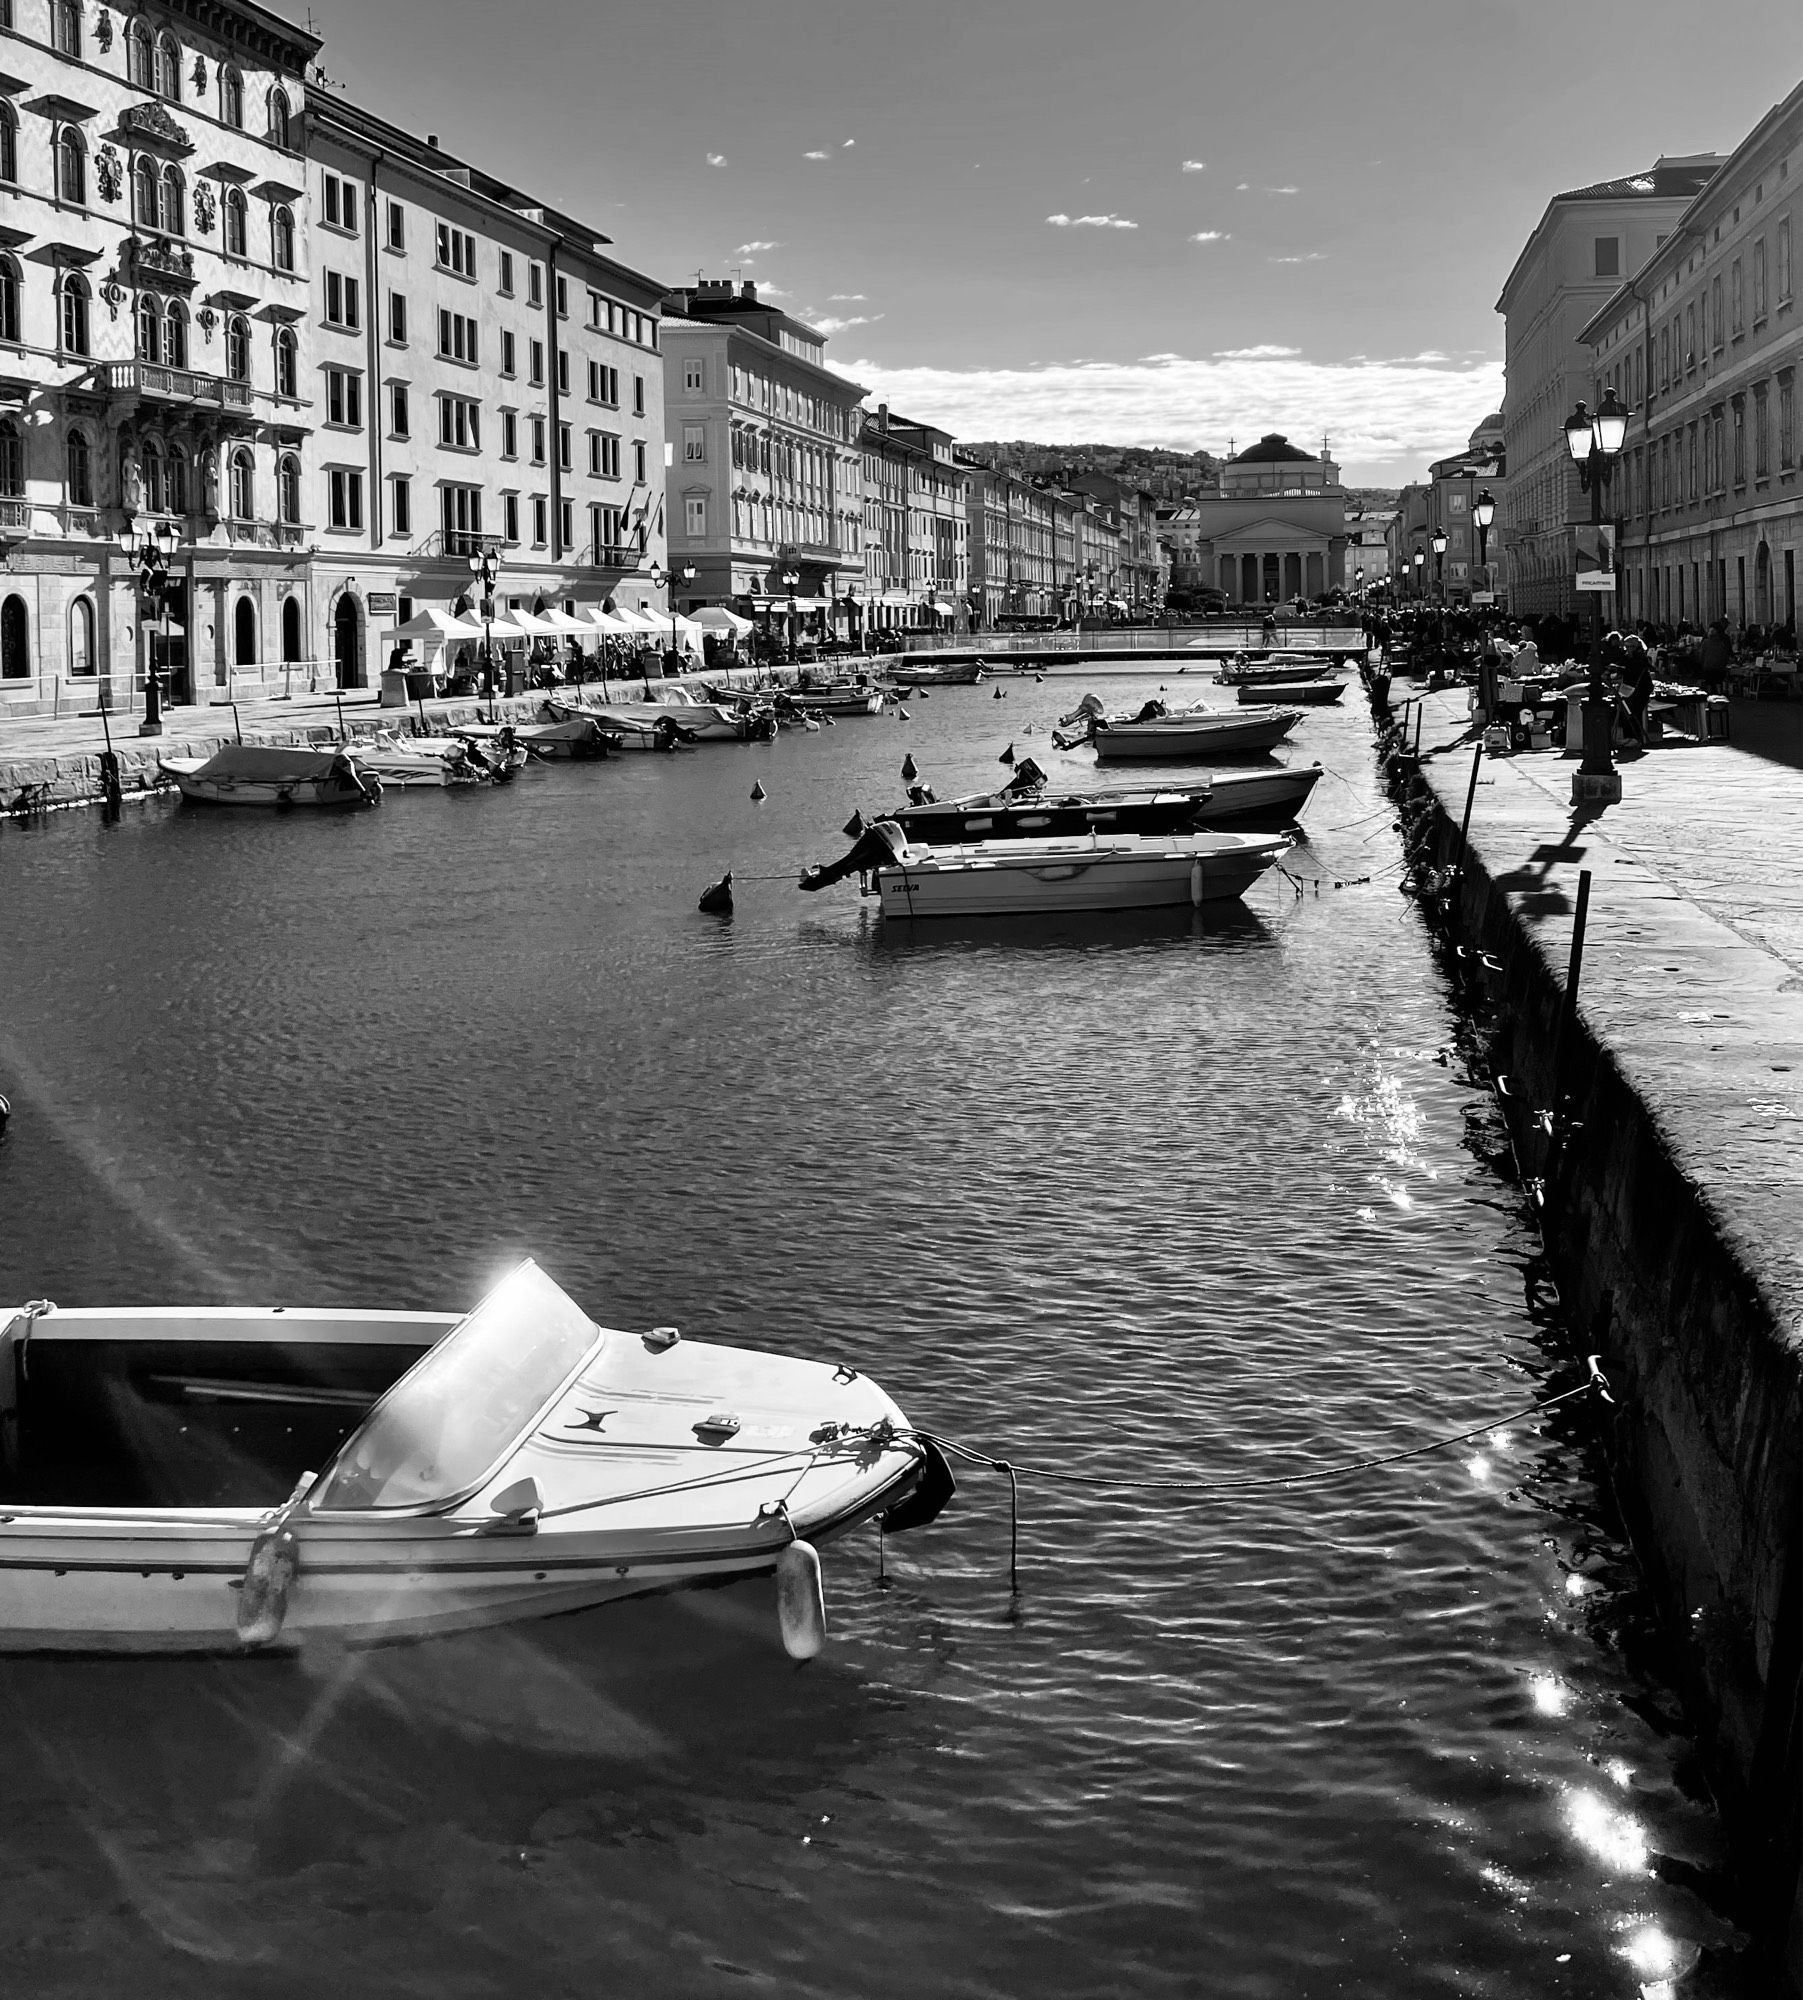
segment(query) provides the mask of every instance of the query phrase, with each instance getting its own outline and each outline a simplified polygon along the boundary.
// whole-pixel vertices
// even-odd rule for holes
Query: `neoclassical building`
[[[105,697],[116,711],[140,701],[151,657],[167,660],[173,696],[192,699],[284,656],[302,660],[310,647],[300,463],[314,421],[299,362],[307,299],[308,224],[301,152],[307,73],[319,40],[246,0],[169,0],[125,11],[75,0],[14,0],[0,6],[0,536],[0,717]],[[141,615],[135,548],[149,538],[165,549],[173,586],[152,619]]]
[[[1197,571],[1239,605],[1269,605],[1300,597],[1313,598],[1345,585],[1345,496],[1338,467],[1325,451],[1318,457],[1291,444],[1283,434],[1272,433],[1227,460],[1221,468],[1217,493],[1196,499],[1194,528]]]

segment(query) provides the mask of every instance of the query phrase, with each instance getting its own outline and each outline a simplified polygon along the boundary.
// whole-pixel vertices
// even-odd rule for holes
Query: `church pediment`
[[[1257,552],[1265,550],[1326,549],[1336,537],[1333,533],[1278,516],[1266,516],[1227,531],[1215,533],[1208,538],[1216,552],[1233,551]]]

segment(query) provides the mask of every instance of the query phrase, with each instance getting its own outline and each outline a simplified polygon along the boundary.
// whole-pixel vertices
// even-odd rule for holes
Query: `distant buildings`
[[[1216,492],[1193,497],[1181,510],[1181,548],[1172,545],[1172,568],[1197,577],[1238,606],[1261,606],[1320,596],[1346,586],[1346,499],[1338,468],[1325,451],[1318,457],[1293,445],[1280,433],[1269,433],[1222,465]]]
[[[1508,486],[1503,416],[1490,414],[1474,429],[1463,452],[1432,463],[1426,480],[1403,487],[1388,526],[1391,556],[1400,591],[1449,605],[1502,604],[1503,532]],[[1488,495],[1494,510],[1491,526],[1481,531],[1476,520],[1480,499]],[[1445,547],[1436,551],[1435,539],[1444,535]],[[1413,559],[1418,548],[1424,559],[1418,566]]]
[[[957,463],[950,433],[894,415],[885,404],[865,415],[861,431],[865,495],[865,606],[870,629],[946,629],[967,627],[971,619],[969,541],[969,471]]]
[[[1582,392],[1594,402],[1610,386],[1634,412],[1610,493],[1610,510],[1622,529],[1617,553],[1619,617],[1698,625],[1723,617],[1738,627],[1797,624],[1797,566],[1803,546],[1803,478],[1798,439],[1798,373],[1803,361],[1803,322],[1797,298],[1797,239],[1803,227],[1803,84],[1766,116],[1680,211],[1661,240],[1579,329],[1590,361]]]
[[[1572,524],[1589,514],[1566,443],[1564,425],[1577,399],[1591,395],[1594,357],[1581,337],[1588,323],[1627,277],[1641,269],[1721,163],[1715,154],[1662,158],[1645,172],[1556,194],[1521,251],[1496,303],[1505,320],[1504,440],[1511,475],[1503,519],[1508,556],[1510,608],[1518,614],[1570,613],[1575,607],[1576,550]]]

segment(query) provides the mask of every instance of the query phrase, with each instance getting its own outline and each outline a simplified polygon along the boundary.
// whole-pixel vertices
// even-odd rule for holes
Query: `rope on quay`
[[[1535,1401],[1497,1418],[1398,1452],[1368,1455],[1296,1474],[1240,1479],[1201,1481],[1168,1481],[1127,1475],[1102,1475],[1020,1464],[988,1454],[918,1427],[894,1431],[894,1436],[918,1438],[973,1465],[1005,1474],[1010,1481],[1010,1586],[1018,1593],[1019,1480],[1024,1477],[1053,1485],[1197,1497],[1227,1496],[1318,1485],[1406,1463],[1484,1436],[1593,1392],[1612,1405],[1614,1400],[1598,1354],[1588,1355],[1586,1380],[1574,1388]]]

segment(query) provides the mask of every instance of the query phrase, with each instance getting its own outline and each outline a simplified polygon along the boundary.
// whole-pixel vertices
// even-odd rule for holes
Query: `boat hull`
[[[898,822],[911,843],[932,845],[984,840],[1082,835],[1094,831],[1156,836],[1249,823],[1280,827],[1298,817],[1323,771],[1316,765],[1265,771],[1221,772],[1194,783],[1181,783],[1151,791],[1059,796],[1006,795],[907,806],[881,816]]]
[[[198,805],[282,811],[304,809],[340,811],[360,809],[380,802],[381,782],[377,780],[373,798],[366,788],[336,780],[285,782],[277,781],[208,780],[165,763],[161,768],[173,778],[185,801]]]
[[[1113,843],[1055,842],[985,842],[961,849],[924,850],[875,871],[874,882],[885,916],[903,920],[1143,909],[1235,901],[1283,855],[1288,841],[1249,835],[1203,834],[1160,840],[1123,839]]]
[[[1305,681],[1253,682],[1237,684],[1237,698],[1242,705],[1265,705],[1273,703],[1292,703],[1314,706],[1330,705],[1340,701],[1347,685],[1346,681],[1331,679],[1310,679]]]
[[[1287,737],[1301,717],[1301,710],[1281,710],[1243,716],[1218,711],[1204,718],[1169,717],[1145,722],[1117,722],[1094,729],[1094,744],[1099,761],[1193,759],[1254,753],[1272,748]]]

